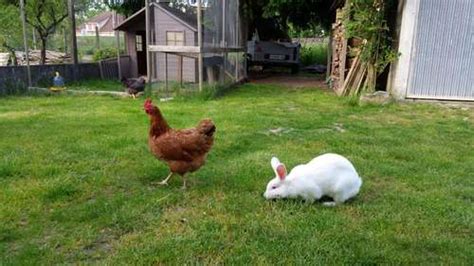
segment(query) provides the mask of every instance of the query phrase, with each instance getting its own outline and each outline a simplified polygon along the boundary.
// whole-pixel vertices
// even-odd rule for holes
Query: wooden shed
[[[169,5],[169,1],[161,0],[150,4],[151,13],[153,14],[152,31],[150,35],[152,39],[150,42],[158,45],[179,46],[195,46],[197,43],[197,23],[195,15],[190,14]],[[147,75],[147,51],[146,30],[146,17],[145,12],[146,8],[143,8],[125,20],[114,29],[125,32],[126,51],[131,59],[131,71],[133,78],[142,75]],[[159,81],[163,81],[165,77],[164,71],[158,71],[165,68],[165,56],[167,56],[167,69],[168,79],[172,80],[190,82],[197,82],[198,78],[197,59],[190,57],[186,57],[175,55],[167,55],[159,53],[150,58],[154,61],[157,72],[153,74]]]

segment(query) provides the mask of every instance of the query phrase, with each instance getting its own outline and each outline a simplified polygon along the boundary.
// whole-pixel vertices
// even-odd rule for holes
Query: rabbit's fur
[[[308,163],[294,167],[288,175],[285,166],[275,156],[271,160],[271,165],[277,176],[268,183],[264,197],[267,199],[290,198],[301,197],[307,201],[312,202],[319,199],[323,196],[331,197],[334,201],[325,203],[328,206],[333,206],[342,203],[351,198],[357,195],[362,184],[362,181],[351,162],[341,155],[328,153],[319,156],[313,159]]]

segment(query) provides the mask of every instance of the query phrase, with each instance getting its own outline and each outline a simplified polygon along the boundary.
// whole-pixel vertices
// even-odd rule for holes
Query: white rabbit
[[[268,183],[264,197],[267,199],[290,198],[301,197],[307,201],[312,202],[319,199],[323,196],[331,197],[334,201],[323,203],[327,206],[334,206],[343,202],[357,195],[362,184],[362,181],[351,162],[341,155],[328,153],[319,156],[313,159],[308,163],[294,167],[288,175],[285,166],[275,156],[271,160],[271,165],[277,176]]]

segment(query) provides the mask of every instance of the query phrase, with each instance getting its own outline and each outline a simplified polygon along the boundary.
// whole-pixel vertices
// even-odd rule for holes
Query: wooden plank
[[[338,95],[346,95],[346,93],[349,89],[350,91],[350,86],[352,85],[355,74],[358,70],[360,65],[360,55],[358,54],[353,61],[350,69],[346,78],[346,80],[342,81],[341,82],[342,86],[336,91]]]
[[[199,50],[199,46],[181,46],[161,45],[149,45],[149,51],[153,52],[174,53],[193,53],[197,54],[202,52],[203,53],[221,53],[228,52],[226,53],[239,52],[244,52],[246,48],[242,47],[207,47],[200,49]]]
[[[205,53],[217,53],[224,52],[228,53],[239,52],[244,52],[246,51],[244,47],[238,47],[231,46],[227,47],[206,47],[201,50]]]
[[[367,65],[365,64],[359,64],[361,65],[359,70],[356,75],[354,79],[354,82],[352,88],[349,92],[349,95],[356,95],[361,91],[362,87],[362,83],[364,79],[367,75]]]
[[[340,86],[344,83],[345,79],[346,62],[347,54],[347,44],[348,42],[346,38],[345,37],[341,37],[343,38],[343,44],[342,49],[339,55],[340,55],[339,75],[339,86]],[[341,87],[340,87],[336,89],[341,89]]]
[[[154,52],[174,53],[200,53],[200,51],[199,46],[177,46],[159,45],[149,45],[149,51]]]

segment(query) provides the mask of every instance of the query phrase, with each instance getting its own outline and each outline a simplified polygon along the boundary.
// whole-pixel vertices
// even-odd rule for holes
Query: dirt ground
[[[262,84],[274,84],[283,86],[291,88],[304,88],[313,87],[325,89],[329,89],[327,84],[326,84],[324,75],[311,75],[307,76],[303,74],[304,75],[294,75],[283,73],[249,73],[249,79],[251,83]]]

